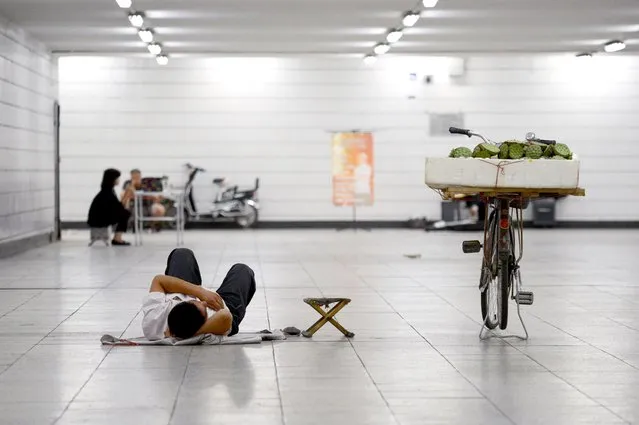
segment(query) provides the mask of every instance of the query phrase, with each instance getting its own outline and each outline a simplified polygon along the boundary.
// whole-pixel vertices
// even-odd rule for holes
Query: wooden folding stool
[[[311,338],[319,329],[327,323],[330,323],[334,326],[348,338],[352,338],[355,334],[344,328],[334,317],[342,309],[352,301],[347,298],[305,298],[303,301],[309,305],[321,315],[322,317],[306,330],[302,332],[303,337]],[[327,308],[332,304],[337,304],[326,312],[322,307]]]

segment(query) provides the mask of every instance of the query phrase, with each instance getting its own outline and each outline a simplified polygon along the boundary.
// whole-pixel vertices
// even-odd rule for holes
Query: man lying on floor
[[[192,250],[180,248],[172,251],[168,258],[165,274],[156,276],[152,281],[149,293],[144,301],[142,309],[144,316],[142,323],[143,333],[147,340],[159,340],[169,337],[184,339],[207,333],[232,336],[238,333],[239,326],[245,315],[246,308],[255,294],[256,287],[253,269],[243,264],[235,264],[228,272],[221,285],[215,293],[202,287],[202,280],[198,264]]]

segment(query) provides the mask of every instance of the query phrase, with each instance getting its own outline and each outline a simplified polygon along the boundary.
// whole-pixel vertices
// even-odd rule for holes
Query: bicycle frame
[[[527,341],[529,335],[521,314],[519,298],[522,286],[519,264],[523,255],[523,213],[521,208],[515,208],[518,226],[514,228],[510,210],[512,201],[521,201],[519,206],[523,206],[523,198],[519,195],[514,194],[509,196],[486,198],[486,216],[484,228],[484,257],[492,257],[496,248],[498,261],[508,260],[509,264],[508,296],[500,302],[509,302],[509,298],[516,301],[518,317],[523,328],[525,336],[513,335],[499,335],[486,327],[484,322],[480,331],[479,337],[483,340],[493,337],[502,338],[516,338]],[[493,206],[496,217],[497,247],[490,245],[491,249],[487,250],[489,227],[489,206]],[[493,278],[498,277],[498,270],[490,270]],[[498,305],[498,316],[501,323],[501,309]],[[519,237],[515,240],[515,233],[512,229],[516,229]],[[484,336],[484,330],[488,330],[488,336]]]
[[[521,316],[520,305],[532,305],[534,297],[532,292],[522,290],[521,273],[518,265],[523,256],[523,217],[524,199],[522,195],[517,193],[510,193],[486,198],[486,210],[484,228],[484,242],[482,246],[479,241],[465,241],[462,246],[465,253],[479,252],[484,247],[484,258],[482,264],[482,274],[480,280],[480,290],[482,294],[482,312],[486,307],[486,298],[487,285],[497,279],[500,283],[497,299],[498,308],[497,317],[500,328],[505,329],[507,325],[507,315],[509,298],[515,299],[517,306],[517,313],[525,333],[525,337],[514,335],[500,336],[490,330],[492,336],[503,338],[514,336],[524,340],[528,338],[528,333]],[[468,129],[450,127],[448,132],[469,137],[475,136],[487,143],[491,143],[485,136]],[[526,138],[527,142],[545,145],[555,145],[557,141],[538,139],[534,133],[527,133]],[[517,256],[515,235],[510,212],[511,207],[516,210],[518,242],[519,252]],[[488,205],[493,205],[495,210],[494,225],[496,229],[489,229]],[[485,265],[491,265],[490,276],[492,280],[488,283],[484,282],[484,274],[486,270]],[[481,340],[489,315],[486,309],[484,320],[480,334]],[[488,235],[490,231],[493,238],[488,246]],[[493,261],[496,248],[497,261]],[[506,275],[501,272],[507,267]],[[494,323],[490,322],[491,330]]]

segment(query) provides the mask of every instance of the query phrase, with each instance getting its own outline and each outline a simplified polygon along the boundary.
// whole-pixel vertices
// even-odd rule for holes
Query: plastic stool
[[[100,241],[104,242],[106,246],[110,246],[110,234],[109,227],[99,228],[92,227],[90,230],[90,239],[89,246],[92,246],[96,241]]]

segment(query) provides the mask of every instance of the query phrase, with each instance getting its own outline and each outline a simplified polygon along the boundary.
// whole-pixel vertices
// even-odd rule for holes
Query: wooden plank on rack
[[[565,195],[580,196],[585,196],[585,189],[581,188],[558,188],[554,189],[530,188],[490,188],[468,187],[448,187],[443,189],[438,189],[444,199],[458,199],[465,196],[480,195],[491,197],[504,196],[520,196],[532,198],[543,196]]]

